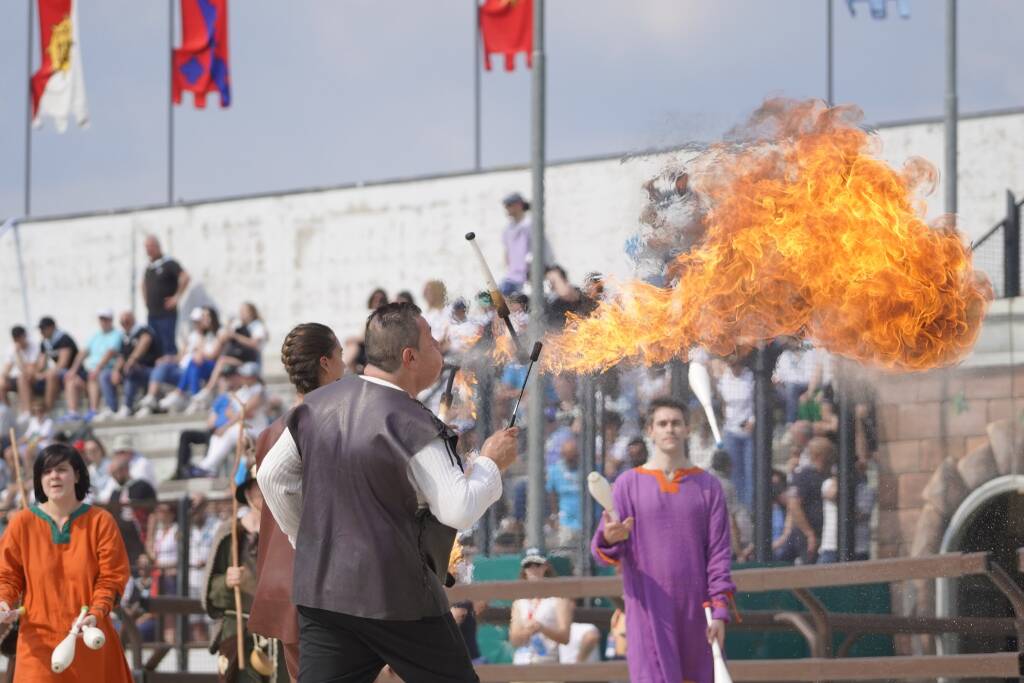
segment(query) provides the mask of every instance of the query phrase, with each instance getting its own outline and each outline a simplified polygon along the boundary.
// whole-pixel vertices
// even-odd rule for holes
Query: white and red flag
[[[40,29],[41,65],[31,79],[31,87],[33,102],[33,126],[41,126],[43,116],[51,117],[58,131],[63,133],[67,128],[69,119],[73,118],[79,126],[84,126],[89,122],[78,28],[78,0],[38,0],[38,10]]]

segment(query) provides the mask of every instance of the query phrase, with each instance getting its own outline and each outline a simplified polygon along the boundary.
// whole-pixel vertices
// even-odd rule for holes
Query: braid
[[[329,327],[318,323],[304,323],[293,328],[284,339],[281,350],[281,360],[290,381],[300,394],[307,394],[320,386],[320,357],[330,356],[338,344],[337,338]]]

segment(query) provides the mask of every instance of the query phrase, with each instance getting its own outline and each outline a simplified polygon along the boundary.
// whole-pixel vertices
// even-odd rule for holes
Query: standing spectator
[[[79,352],[77,344],[69,334],[57,328],[53,317],[46,316],[41,318],[38,326],[42,339],[35,372],[36,378],[45,377],[44,403],[46,412],[52,411],[59,395],[66,375]]]
[[[413,296],[411,292],[407,290],[402,290],[395,296],[395,301],[399,303],[405,303],[415,305],[415,301]]]
[[[555,521],[557,528],[556,546],[560,548],[575,549],[582,529],[581,518],[581,471],[579,465],[579,452],[576,439],[572,438],[564,442],[561,448],[561,459],[548,467],[547,476],[547,489],[551,499],[550,509],[558,512]]]
[[[177,354],[176,335],[179,302],[190,281],[190,277],[176,260],[163,254],[160,243],[154,235],[147,235],[144,245],[149,261],[145,271],[142,286],[142,294],[148,310],[148,324],[155,331],[164,354],[171,356]]]
[[[210,556],[214,538],[221,521],[211,512],[211,506],[199,493],[191,497],[191,528],[189,538],[190,547],[189,554],[190,569],[189,574],[189,598],[201,598],[204,574]],[[192,640],[206,639],[204,618],[194,614],[190,619],[192,626]]]
[[[3,395],[2,400],[6,402],[6,393],[11,392],[18,392],[18,415],[26,420],[30,409],[31,400],[35,383],[35,370],[40,352],[38,347],[32,345],[26,330],[23,326],[18,325],[11,328],[12,346],[8,353],[0,376],[4,383]]]
[[[728,452],[721,449],[716,449],[713,454],[708,472],[718,480],[722,488],[727,510],[730,520],[730,534],[733,556],[743,562],[752,549],[750,545],[751,520],[749,512],[742,506],[738,499],[735,487],[731,480],[731,460]]]
[[[510,222],[504,230],[502,237],[505,253],[506,274],[500,285],[501,292],[506,296],[522,288],[528,277],[531,252],[532,219],[525,214],[530,210],[530,204],[518,193],[512,193],[504,198],[503,203]]]
[[[807,448],[811,461],[809,465],[798,468],[793,475],[787,498],[787,515],[783,539],[775,553],[775,560],[791,562],[799,558],[809,564],[815,561],[819,547],[824,520],[823,515],[822,487],[829,473],[834,446],[826,437],[814,437]]]
[[[753,372],[739,360],[734,360],[728,366],[718,381],[718,389],[723,401],[724,411],[723,438],[725,450],[729,453],[732,463],[733,479],[740,502],[750,510],[753,503],[753,442],[754,416],[753,407],[754,379]]]
[[[163,355],[159,339],[151,327],[137,323],[133,311],[124,311],[121,315],[119,321],[124,332],[124,340],[121,354],[112,370],[100,376],[105,394],[109,392],[116,403],[116,387],[123,384],[123,403],[116,413],[117,417],[128,417],[131,413],[135,398],[140,389],[146,388],[157,362]]]
[[[106,308],[97,311],[100,330],[92,335],[84,348],[77,354],[65,383],[66,395],[69,413],[67,417],[72,419],[78,417],[79,398],[82,389],[86,387],[88,398],[88,411],[84,418],[89,421],[100,411],[101,387],[100,377],[103,372],[112,370],[122,347],[122,334],[113,327],[113,310]],[[102,419],[107,419],[117,411],[116,393],[105,396],[106,404]],[[85,373],[79,373],[80,368]]]
[[[158,595],[177,595],[176,585],[178,550],[178,528],[175,509],[167,502],[159,502],[149,520],[149,528],[146,539],[147,552],[154,561],[154,566],[158,574]],[[174,640],[172,635],[168,640]]]
[[[268,331],[255,305],[249,301],[241,304],[238,320],[232,320],[218,335],[219,347],[216,352],[216,363],[205,387],[194,395],[187,411],[190,415],[207,411],[215,395],[218,380],[225,367],[230,366],[238,367],[244,363],[253,362],[262,367],[262,353],[268,339]]]
[[[821,491],[822,503],[822,516],[823,520],[820,545],[817,562],[819,564],[830,564],[838,561],[838,533],[837,478],[834,473],[823,482]]]
[[[856,464],[855,515],[856,513],[854,537],[855,542],[853,560],[858,561],[864,561],[869,559],[870,555],[871,531],[871,518],[877,501],[875,489],[870,485],[867,475],[867,460],[859,457]]]
[[[154,467],[151,461],[134,448],[134,442],[131,436],[126,434],[121,434],[114,438],[112,447],[113,455],[113,464],[127,463],[130,481],[141,480],[155,488],[157,484]]]
[[[815,390],[811,388],[815,373],[814,361],[815,357],[813,352],[795,343],[781,353],[777,361],[773,378],[777,386],[777,390],[784,405],[785,424],[789,424],[797,420],[800,404],[810,399]]]

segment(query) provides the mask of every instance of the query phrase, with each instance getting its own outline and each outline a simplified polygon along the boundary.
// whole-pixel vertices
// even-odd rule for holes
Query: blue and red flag
[[[207,92],[219,92],[222,108],[230,105],[230,87],[227,13],[228,0],[181,0],[182,32],[181,46],[173,50],[172,67],[172,96],[175,104],[180,104],[183,90],[192,92],[195,108],[205,108]]]

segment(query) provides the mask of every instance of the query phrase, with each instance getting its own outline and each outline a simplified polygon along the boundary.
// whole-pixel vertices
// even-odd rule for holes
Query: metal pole
[[[848,383],[848,373],[844,373],[838,378],[839,400],[838,449],[837,514],[837,548],[839,561],[852,561],[854,553],[856,514],[855,504],[856,482],[855,462],[856,458],[855,443],[855,400]]]
[[[16,222],[12,227],[13,232],[19,277],[22,296],[22,300],[26,326],[31,326],[32,320],[29,303],[28,286],[24,264],[20,238],[20,232],[21,226]]]
[[[581,527],[579,542],[580,564],[578,568],[579,575],[590,576],[593,572],[593,563],[589,549],[590,544],[596,525],[594,505],[588,491],[587,476],[595,469],[596,451],[597,416],[595,391],[596,387],[595,376],[588,374],[579,378],[579,399],[581,411],[580,475]]]
[[[954,217],[958,210],[957,169],[957,132],[958,118],[956,42],[956,30],[957,4],[956,0],[946,0],[946,75],[945,116],[945,212]]]
[[[755,386],[754,391],[754,408],[755,420],[753,458],[754,494],[753,511],[755,558],[757,562],[769,562],[772,558],[771,545],[772,541],[771,508],[770,489],[771,485],[773,420],[771,411],[772,375],[777,354],[768,349],[760,348],[755,352],[754,363]]]
[[[190,504],[190,499],[184,495],[178,502],[178,533],[179,537],[177,579],[177,589],[179,597],[189,597],[190,548],[191,525]],[[179,671],[184,672],[188,671],[189,614],[179,614],[177,618],[177,632],[175,644],[178,652]]]
[[[827,12],[827,103],[829,107],[833,107],[835,103],[834,96],[834,32],[833,0],[826,0]]]
[[[31,212],[31,139],[33,100],[32,91],[32,64],[34,5],[36,0],[28,0],[27,41],[27,56],[26,60],[27,82],[27,96],[25,126],[24,162],[24,205],[23,216],[28,217]]]
[[[474,148],[474,170],[481,171],[481,67],[480,63],[482,47],[481,40],[479,9],[479,0],[472,0],[474,11],[473,15],[474,23]]]
[[[530,270],[531,295],[533,302],[529,310],[531,335],[535,340],[541,336],[543,329],[544,226],[545,108],[544,0],[534,0],[532,69],[532,199],[533,207],[531,241],[532,264]],[[527,541],[530,546],[542,548],[544,544],[544,512],[545,482],[544,459],[543,373],[532,372],[529,380],[528,429],[528,480]]]
[[[168,0],[169,13],[168,18],[168,89],[167,93],[168,101],[167,164],[167,204],[171,206],[174,202],[174,114],[173,89],[173,70],[174,66],[173,59],[175,23],[174,4],[175,0]]]
[[[1014,194],[1007,190],[1007,214],[1003,226],[1004,250],[1004,289],[1002,296],[1006,298],[1020,297],[1020,208],[1017,204]]]
[[[690,396],[690,392],[688,376],[688,363],[677,358],[670,361],[669,366],[670,394],[673,399],[685,404],[689,402]]]

